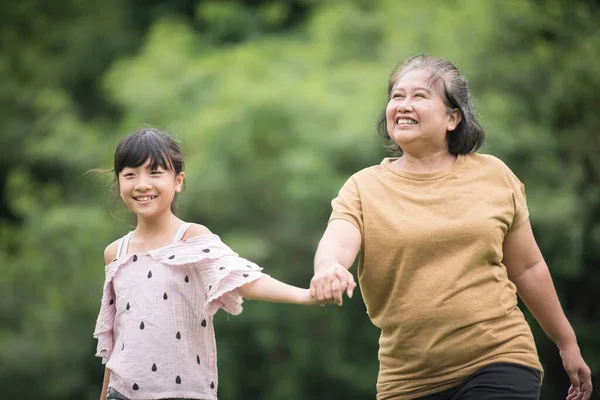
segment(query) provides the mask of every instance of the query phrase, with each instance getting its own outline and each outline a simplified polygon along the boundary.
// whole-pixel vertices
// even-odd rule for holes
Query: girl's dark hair
[[[150,160],[149,168],[154,169],[160,166],[164,169],[173,171],[176,176],[184,171],[184,161],[178,143],[169,134],[153,128],[143,128],[129,135],[122,140],[117,147],[114,156],[114,165],[113,169],[115,180],[118,186],[118,181],[119,173],[127,167],[134,168],[141,166],[148,160]],[[175,213],[176,205],[175,199],[171,205],[171,211]]]
[[[428,57],[423,54],[419,54],[403,61],[395,67],[389,79],[386,105],[390,100],[391,92],[398,80],[408,72],[416,70],[427,70],[431,72],[430,84],[439,87],[448,112],[458,108],[462,117],[455,130],[447,132],[448,149],[451,154],[466,154],[475,152],[483,146],[485,138],[483,129],[476,119],[466,80],[452,63],[444,59],[436,57]],[[402,154],[402,150],[389,136],[387,127],[386,108],[384,106],[377,123],[377,129],[379,133],[388,143],[385,147],[396,156]]]

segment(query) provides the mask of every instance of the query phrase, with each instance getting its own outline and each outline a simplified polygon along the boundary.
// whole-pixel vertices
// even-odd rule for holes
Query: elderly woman
[[[495,157],[476,153],[484,142],[484,133],[473,113],[466,82],[454,65],[445,60],[421,55],[406,60],[395,69],[389,81],[388,102],[377,126],[400,157],[384,159],[381,163],[358,172],[349,179],[332,202],[333,212],[315,256],[315,274],[311,282],[311,293],[321,304],[333,302],[341,304],[344,290],[350,297],[355,284],[349,269],[360,251],[358,277],[369,317],[381,331],[379,346],[380,367],[377,385],[377,399],[453,399],[538,399],[543,371],[530,328],[517,304],[517,293],[548,335],[557,345],[572,384],[567,394],[567,400],[589,399],[592,391],[591,374],[580,353],[575,334],[561,308],[548,269],[532,234],[523,184],[502,161]]]

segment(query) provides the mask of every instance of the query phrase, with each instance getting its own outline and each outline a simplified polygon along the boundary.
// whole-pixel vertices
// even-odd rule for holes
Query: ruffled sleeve
[[[150,253],[156,259],[162,263],[170,265],[194,264],[202,286],[207,297],[203,307],[203,313],[207,315],[213,315],[221,308],[233,315],[239,315],[242,311],[243,298],[236,289],[245,284],[266,276],[258,265],[241,257],[221,241],[217,235],[207,235],[184,240],[173,246]]]
[[[116,312],[116,300],[112,280],[120,266],[131,260],[132,256],[127,256],[114,261],[105,267],[106,276],[103,288],[103,293],[101,303],[100,311],[97,319],[93,337],[97,339],[97,351],[95,355],[102,358],[103,364],[107,363],[113,350],[114,344],[114,335],[113,331]]]
[[[202,263],[198,266],[199,272],[203,286],[208,296],[204,306],[203,312],[208,315],[213,315],[221,308],[233,315],[239,315],[242,311],[242,297],[236,289],[245,284],[256,280],[266,276],[259,266],[241,257],[234,253],[215,259]]]

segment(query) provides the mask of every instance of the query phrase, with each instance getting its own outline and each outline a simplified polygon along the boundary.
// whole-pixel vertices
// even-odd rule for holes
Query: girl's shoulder
[[[184,240],[196,237],[212,235],[212,232],[206,227],[202,225],[194,223],[192,223],[187,229],[184,234],[182,238]]]
[[[104,253],[105,265],[107,265],[117,258],[117,255],[120,238],[116,240],[110,244],[105,248]]]

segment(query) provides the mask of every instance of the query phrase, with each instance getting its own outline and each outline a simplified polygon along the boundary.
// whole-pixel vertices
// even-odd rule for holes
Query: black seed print
[[[170,255],[172,256],[168,257],[168,259],[172,259],[171,260],[175,258],[175,255]]]
[[[175,380],[175,381],[177,384],[181,384],[181,379],[179,375],[178,374]]]
[[[155,372],[157,371],[157,367],[155,363],[152,365],[152,371]]]
[[[128,302],[126,306],[126,310],[129,310],[130,308],[130,303]]]
[[[136,391],[140,388],[139,387],[135,382],[133,385],[133,390],[137,390]]]
[[[178,340],[181,339],[181,335],[179,331],[178,331],[176,335],[176,337]]]
[[[200,359],[198,354],[197,357],[197,364],[200,364]]]
[[[136,262],[138,259],[137,255],[134,255],[133,260],[133,262]]]
[[[108,351],[106,349],[102,349],[100,352],[100,353]]]
[[[113,305],[114,304],[114,300],[112,298],[109,303],[109,305]]]
[[[185,282],[188,283],[189,283],[189,278],[186,274],[185,278]]]
[[[219,270],[221,270],[225,269],[225,267],[220,267]]]
[[[253,267],[249,265],[247,265],[245,266],[251,269],[253,269]]]
[[[117,261],[116,257],[112,262],[113,262]]]
[[[166,293],[166,291],[163,296],[163,299],[166,300],[168,299],[168,297]]]
[[[214,386],[214,382],[211,382],[210,386],[212,390],[213,388],[214,390],[215,384]]]
[[[143,320],[140,325],[140,329],[143,330],[145,327]]]
[[[247,274],[243,274],[243,277],[246,278],[250,275]]]
[[[124,347],[124,342],[122,345],[122,350],[123,352],[125,345]]]
[[[202,323],[201,321],[201,326],[204,327],[208,326],[207,325],[207,323],[206,319],[203,319]]]
[[[210,251],[211,250],[207,248],[202,250],[204,253],[209,253]]]
[[[147,277],[150,278],[152,277],[152,273],[153,272],[149,271]]]
[[[208,290],[209,288],[209,292],[212,288],[212,286],[209,286]]]

